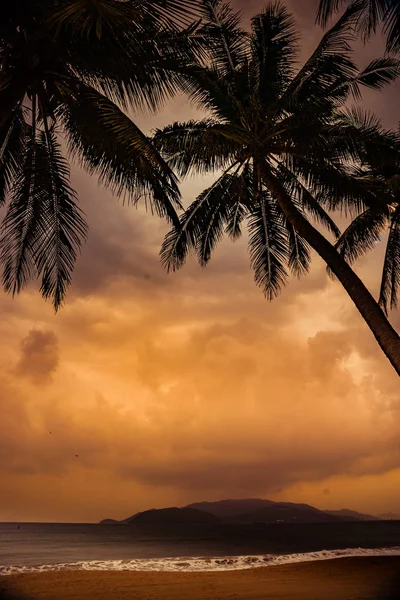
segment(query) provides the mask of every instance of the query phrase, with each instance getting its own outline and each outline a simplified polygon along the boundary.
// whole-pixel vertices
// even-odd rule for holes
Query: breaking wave
[[[193,557],[120,560],[99,560],[52,564],[44,564],[36,566],[0,566],[0,575],[12,575],[30,572],[42,572],[72,570],[115,571],[157,571],[180,572],[229,571],[261,567],[353,557],[388,556],[400,556],[400,546],[396,547],[372,549],[359,548],[332,550],[325,550],[313,552],[278,555],[267,554],[261,555],[249,555],[218,557]]]

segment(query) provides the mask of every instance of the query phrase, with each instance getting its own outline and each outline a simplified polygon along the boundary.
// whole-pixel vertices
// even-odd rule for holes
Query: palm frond
[[[324,210],[319,197],[315,195],[307,188],[307,178],[305,181],[303,172],[303,179],[298,177],[285,164],[279,163],[277,170],[277,174],[280,180],[289,194],[299,205],[297,210],[304,210],[310,214],[312,218],[327,229],[336,239],[340,237],[340,230],[328,213]],[[311,183],[310,179],[308,179],[308,183]]]
[[[127,26],[139,26],[144,30],[150,25],[174,27],[184,27],[200,17],[200,11],[196,0],[147,0],[143,2],[136,0],[126,0],[122,2],[114,0],[94,0],[90,2],[86,0],[59,0],[56,5],[56,9],[50,16],[50,22],[59,29],[63,27],[68,28],[72,34],[91,38],[93,35],[98,38],[108,34],[117,35],[126,30]]]
[[[59,113],[68,135],[70,151],[90,173],[98,173],[99,181],[114,193],[135,204],[141,200],[160,216],[165,216],[172,222],[178,223],[176,209],[180,207],[180,195],[175,175],[157,151],[149,138],[109,99],[88,86],[80,86],[72,95],[64,95],[65,103]]]
[[[257,69],[256,80],[256,92],[260,99],[268,104],[272,104],[286,87],[294,74],[294,66],[298,53],[298,35],[293,17],[282,3],[278,1],[267,5],[262,12],[253,17],[251,22],[252,28],[251,40],[252,60]]]
[[[310,247],[306,240],[297,234],[297,233],[293,226],[288,221],[286,225],[288,232],[289,258],[288,265],[292,273],[299,278],[309,272],[311,260]]]
[[[0,243],[1,251],[1,262],[4,267],[3,274],[3,284],[6,291],[14,294],[20,292],[32,278],[36,277],[37,273],[35,262],[35,246],[37,238],[40,233],[40,224],[43,214],[42,190],[40,184],[40,178],[43,172],[44,162],[41,155],[42,148],[35,138],[34,132],[32,137],[28,139],[25,152],[25,158],[14,178],[14,184],[10,194],[10,199],[7,211],[3,221]]]
[[[313,164],[302,159],[296,159],[296,170],[299,176],[303,177],[307,186],[319,204],[329,211],[338,210],[346,216],[349,215],[353,217],[369,207],[379,212],[384,209],[387,203],[386,199],[377,194],[374,186],[369,186],[369,180],[362,176],[358,177],[349,169],[344,168],[340,165],[331,164],[322,162]]]
[[[400,209],[398,205],[395,212],[392,216],[389,234],[387,242],[379,299],[379,303],[387,315],[389,308],[393,309],[396,308],[400,286]]]
[[[399,3],[393,0],[381,0],[381,2],[385,2],[386,8],[383,18],[384,22],[384,31],[387,35],[387,41],[386,48],[388,52],[400,53],[400,8]]]
[[[356,66],[350,57],[351,53],[351,47],[350,42],[354,40],[354,28],[361,11],[359,3],[355,2],[350,5],[342,16],[333,27],[326,32],[316,49],[289,85],[282,99],[283,104],[293,107],[300,105],[302,109],[306,109],[308,100],[312,111],[314,106],[333,100],[337,97],[339,88],[342,83],[354,79],[358,71]],[[343,97],[339,96],[340,102],[344,101]]]
[[[241,174],[237,177],[237,181],[235,187],[231,196],[231,200],[228,204],[227,210],[225,231],[232,241],[234,241],[240,237],[242,233],[241,224],[248,215],[253,203],[253,179],[254,175],[252,167],[249,162],[243,166]]]
[[[20,106],[0,130],[0,206],[4,204],[8,193],[12,186],[21,162],[23,161],[24,149],[26,138],[26,129],[22,113],[22,109]]]
[[[154,17],[155,16],[167,25],[175,24],[180,27],[185,27],[193,21],[201,18],[202,13],[198,0],[149,0],[145,3],[137,0],[131,0],[131,4],[135,6],[139,5],[144,12]]]
[[[383,229],[388,222],[388,212],[384,211],[381,213],[368,209],[356,217],[345,230],[336,244],[336,248],[347,262],[352,263],[368,251],[373,249],[378,241],[380,241]]]
[[[176,270],[184,264],[187,256],[191,251],[195,252],[201,265],[204,266],[209,260],[213,249],[224,233],[224,227],[232,227],[233,212],[238,204],[244,206],[249,203],[248,176],[247,172],[240,174],[226,172],[214,184],[201,193],[180,218],[180,225],[173,228],[166,236],[160,252],[162,263],[167,270]],[[236,225],[236,231],[239,224],[237,220]]]
[[[153,132],[153,143],[166,159],[167,164],[180,176],[184,177],[190,172],[203,174],[212,171],[225,168],[228,162],[232,162],[239,147],[235,140],[230,139],[229,134],[232,128],[212,119],[204,119],[200,121],[191,120],[185,123],[178,122]]]
[[[135,110],[149,110],[153,112],[163,106],[168,99],[179,91],[185,92],[187,88],[186,68],[202,51],[203,41],[199,40],[197,35],[187,31],[172,32],[168,30],[157,30],[141,39],[144,35],[139,31],[139,37],[131,33],[128,39],[123,35],[119,36],[123,43],[123,48],[117,47],[113,37],[109,40],[97,39],[93,42],[75,41],[69,57],[71,75],[76,75],[87,84],[97,89],[124,108],[131,107]],[[99,55],[103,56],[99,62]]]
[[[397,132],[385,129],[377,116],[359,106],[354,106],[349,108],[338,111],[331,131],[333,144],[340,144],[343,149],[346,147],[350,158],[355,162],[379,164],[394,164],[400,157],[400,136]]]
[[[140,21],[140,11],[139,6],[129,2],[115,2],[115,0],[95,0],[91,2],[84,0],[60,0],[55,6],[56,10],[49,16],[49,25],[56,29],[58,36],[61,29],[65,29],[74,37],[80,37],[90,39],[96,38],[100,39],[107,34],[116,36],[126,28],[127,24],[132,24],[133,26]]]
[[[56,311],[63,305],[67,288],[71,282],[71,275],[74,268],[78,252],[87,233],[87,226],[82,214],[77,205],[77,197],[69,182],[69,167],[67,161],[62,155],[54,130],[50,132],[47,127],[45,131],[41,132],[40,140],[46,167],[41,180],[42,191],[43,219],[40,232],[35,241],[35,249],[34,258],[38,274],[42,276],[41,291],[44,298],[51,298]]]
[[[196,222],[199,232],[196,237],[195,246],[196,254],[200,263],[204,267],[209,262],[212,252],[218,242],[222,239],[224,232],[224,227],[228,219],[228,211],[229,205],[239,203],[235,201],[235,186],[239,180],[235,175],[225,174],[218,180],[217,185],[212,186],[201,193],[198,198],[198,207],[201,207],[201,211],[197,209]],[[239,188],[239,196],[241,189]]]
[[[379,90],[396,80],[400,74],[400,60],[392,57],[383,57],[374,60],[362,71],[356,77],[355,83],[360,84],[372,89]]]
[[[361,5],[363,9],[359,17],[357,24],[357,29],[364,41],[368,40],[376,31],[379,24],[385,17],[390,0],[357,0]]]
[[[318,8],[317,17],[316,21],[323,26],[326,26],[327,22],[329,18],[333,13],[338,11],[339,7],[343,4],[344,0],[320,0],[319,6]]]
[[[234,73],[236,69],[246,56],[248,36],[240,26],[241,16],[241,12],[234,12],[230,4],[221,0],[201,0],[200,5],[203,22],[201,33],[207,37],[209,46],[211,51],[211,58],[213,67],[222,75],[228,75]]]
[[[395,0],[347,0],[351,4],[359,5],[361,9],[356,23],[357,31],[365,42],[377,31],[379,25],[383,23],[383,31],[387,36],[387,40],[386,47],[388,52],[399,52],[400,48],[400,4]],[[343,0],[320,0],[316,21],[323,26],[326,26],[328,19],[344,4]]]
[[[254,271],[254,276],[256,284],[261,287],[266,297],[270,300],[277,296],[287,281],[286,265],[288,261],[288,243],[286,231],[279,219],[276,203],[271,198],[268,192],[263,192],[258,198],[249,215],[249,249],[251,265]]]
[[[288,266],[292,274],[298,278],[308,273],[310,268],[311,258],[310,247],[306,240],[299,235],[292,224],[287,218],[280,205],[276,203],[277,214],[280,222],[286,231],[288,246]],[[302,205],[293,196],[293,201],[298,211],[302,214],[304,218],[307,218]]]

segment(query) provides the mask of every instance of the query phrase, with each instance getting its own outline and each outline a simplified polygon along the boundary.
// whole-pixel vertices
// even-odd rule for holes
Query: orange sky
[[[122,518],[146,508],[231,497],[255,496],[311,503],[322,508],[348,507],[369,512],[400,512],[400,396],[398,379],[379,350],[374,339],[339,284],[330,281],[321,262],[315,259],[311,275],[299,281],[293,279],[278,300],[268,303],[254,285],[244,242],[224,242],[205,271],[191,260],[181,272],[166,276],[158,262],[158,250],[166,228],[161,220],[121,205],[80,171],[74,169],[74,181],[91,228],[65,308],[56,316],[33,287],[15,300],[0,294],[0,473],[1,479],[0,520],[93,521],[106,517]],[[139,117],[140,124],[147,129],[195,114],[184,98],[176,98],[156,117]],[[321,33],[313,24],[314,1],[292,2],[304,33],[305,46],[310,51]],[[399,112],[395,86],[386,94],[368,94],[368,105],[385,117],[386,124],[395,124]],[[376,289],[381,258],[379,250],[360,263],[359,270],[370,289]],[[187,203],[212,180],[207,178],[187,180],[182,186]],[[254,0],[246,4],[254,12],[263,4]],[[400,330],[399,313],[391,315],[392,323]],[[364,57],[376,48],[376,42],[363,52]]]

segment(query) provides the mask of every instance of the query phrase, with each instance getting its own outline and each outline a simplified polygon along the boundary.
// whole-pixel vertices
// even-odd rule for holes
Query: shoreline
[[[233,571],[183,572],[107,571],[71,570],[8,575],[0,578],[0,600],[108,600],[112,599],[135,600],[340,600],[400,600],[400,556],[376,556],[358,558],[336,558],[329,560],[260,567]]]
[[[286,554],[254,554],[215,556],[192,556],[122,559],[101,559],[69,562],[45,563],[35,566],[29,566],[3,565],[0,569],[0,577],[30,573],[38,573],[81,570],[101,572],[108,571],[131,572],[186,572],[190,573],[199,572],[228,572],[263,567],[270,567],[291,564],[299,564],[345,558],[360,558],[394,556],[400,557],[400,546],[372,548],[347,548]]]

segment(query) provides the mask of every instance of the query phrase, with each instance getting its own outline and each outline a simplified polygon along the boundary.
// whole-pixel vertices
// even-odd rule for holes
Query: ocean
[[[260,566],[319,560],[351,556],[369,556],[400,555],[400,521],[382,522],[330,523],[308,524],[302,523],[284,524],[226,525],[222,524],[193,527],[153,528],[128,525],[9,523],[0,523],[0,575],[7,575],[23,572],[77,569],[92,570],[199,571],[234,570]]]

